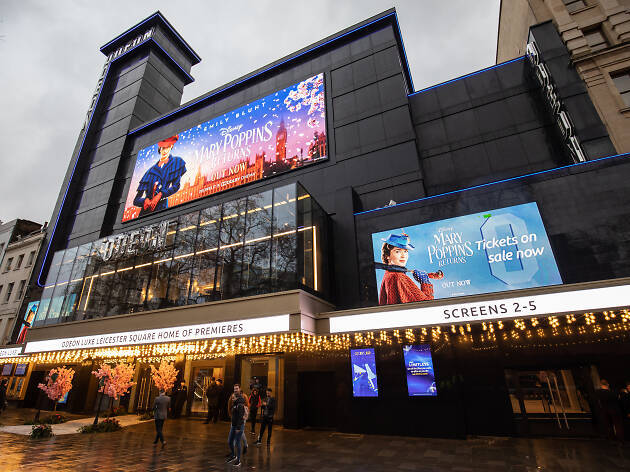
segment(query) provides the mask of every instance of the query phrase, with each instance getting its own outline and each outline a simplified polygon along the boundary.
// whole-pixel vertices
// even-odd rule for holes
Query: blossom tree
[[[179,371],[171,364],[163,360],[158,368],[152,367],[152,371],[151,376],[154,383],[158,390],[163,391],[167,391],[173,388],[175,382]]]
[[[75,373],[74,369],[67,368],[64,366],[57,368],[51,369],[45,379],[45,383],[38,384],[38,388],[44,391],[51,400],[54,401],[54,410],[55,412],[58,402],[72,389],[72,380]]]
[[[102,393],[110,397],[110,410],[113,401],[126,394],[135,383],[131,381],[134,374],[134,368],[130,365],[123,362],[112,367],[107,364],[102,364],[100,368],[92,373],[99,381],[99,387],[98,392]],[[99,402],[94,424],[98,424],[98,417],[100,409],[100,400]]]

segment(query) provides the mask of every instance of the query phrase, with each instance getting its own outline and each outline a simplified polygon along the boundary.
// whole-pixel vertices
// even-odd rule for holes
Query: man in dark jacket
[[[228,443],[230,448],[230,452],[227,457],[227,462],[231,462],[234,461],[232,465],[236,467],[240,467],[241,463],[240,459],[241,455],[241,442],[245,426],[245,399],[241,393],[239,384],[234,384],[234,399],[231,406],[231,427],[228,438]],[[235,446],[236,448],[236,455],[235,452]]]
[[[166,441],[164,439],[163,432],[162,432],[164,423],[168,415],[168,410],[170,406],[171,402],[170,397],[166,396],[164,391],[161,390],[158,397],[155,398],[154,405],[154,416],[156,432],[156,436],[153,444],[157,444],[159,439],[162,443],[162,447],[166,446]]]
[[[218,415],[219,395],[220,391],[217,383],[214,377],[211,377],[211,382],[207,389],[205,393],[207,400],[208,407],[207,418],[204,423],[208,424],[212,418],[213,423],[216,423],[218,419]]]
[[[268,428],[267,445],[270,445],[270,441],[272,433],[273,418],[275,413],[276,405],[276,400],[272,396],[272,389],[267,387],[266,392],[266,396],[262,398],[261,409],[262,418],[261,419],[260,433],[256,442],[256,445],[260,445],[264,434],[265,428]]]
[[[595,391],[599,409],[602,433],[610,439],[616,439],[623,441],[623,423],[620,403],[616,394],[611,390],[607,380],[602,379],[600,382],[600,388]]]
[[[7,390],[8,380],[3,378],[0,382],[0,413],[2,413],[6,407],[7,401]]]

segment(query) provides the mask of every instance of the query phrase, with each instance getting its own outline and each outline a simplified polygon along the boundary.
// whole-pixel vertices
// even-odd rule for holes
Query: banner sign
[[[324,84],[324,74],[320,73],[301,82],[169,137],[139,151],[126,202],[122,221],[128,221],[251,182],[305,166],[327,158],[326,119]]]
[[[143,344],[164,343],[228,337],[240,337],[261,334],[284,332],[289,331],[289,314],[267,317],[212,323],[156,329],[123,332],[97,335],[65,338],[28,342],[25,348],[24,353],[32,353],[65,350],[102,348]]]
[[[22,354],[22,347],[16,347],[12,348],[6,348],[0,349],[0,358],[9,358],[16,357]]]
[[[443,304],[436,306],[386,311],[334,317],[330,317],[330,332],[335,333],[383,329],[413,327],[488,321],[511,318],[524,318],[540,316],[550,316],[566,313],[578,313],[630,306],[630,284],[610,287],[587,289],[475,302],[454,304]]]
[[[373,348],[366,348],[362,349],[351,349],[350,354],[352,366],[353,383],[353,397],[378,397],[378,386],[376,370],[375,352]]]
[[[377,282],[379,289],[379,305],[395,304],[552,285],[561,284],[562,280],[541,218],[535,202],[519,205],[372,234],[372,238]]]
[[[437,390],[435,380],[435,376],[431,352],[429,343],[419,345],[407,345],[403,346],[403,355],[405,364],[408,392],[408,396],[437,396]]]

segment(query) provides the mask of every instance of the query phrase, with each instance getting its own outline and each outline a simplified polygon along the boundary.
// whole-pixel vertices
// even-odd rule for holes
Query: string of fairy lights
[[[155,363],[162,360],[173,361],[184,357],[189,360],[211,359],[234,355],[272,353],[300,353],[305,354],[328,353],[345,356],[350,348],[358,347],[431,343],[434,350],[451,345],[468,345],[475,350],[498,349],[501,343],[512,348],[528,348],[562,346],[574,344],[622,340],[630,337],[630,310],[626,309],[589,313],[470,323],[414,328],[322,335],[315,335],[304,333],[291,333],[170,343],[47,352],[0,359],[0,363],[71,364],[89,361],[106,362],[118,362],[123,359],[127,362]]]

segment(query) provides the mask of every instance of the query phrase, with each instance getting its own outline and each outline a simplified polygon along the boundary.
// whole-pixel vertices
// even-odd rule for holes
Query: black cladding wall
[[[157,47],[143,47],[115,62],[95,115],[94,121],[67,197],[65,218],[54,250],[71,247],[114,233],[126,231],[298,180],[333,218],[332,252],[336,306],[343,309],[372,303],[371,257],[365,246],[371,231],[443,218],[537,199],[550,207],[542,210],[545,223],[564,221],[553,213],[572,214],[563,206],[568,198],[558,190],[575,191],[568,177],[547,188],[522,186],[516,191],[502,189],[479,205],[464,198],[433,201],[429,210],[410,213],[408,209],[383,211],[384,217],[359,218],[356,227],[354,212],[386,206],[390,200],[401,202],[567,164],[571,161],[527,59],[522,59],[409,95],[411,88],[394,17],[388,11],[350,34],[341,33],[307,52],[299,51],[289,58],[202,96],[155,124],[132,130],[160,115],[178,108],[184,85],[191,80],[186,73],[193,63],[163,31],[159,40],[168,45],[169,56]],[[322,71],[325,76],[329,160],[122,224],[122,215],[138,150]],[[581,80],[567,62],[567,52],[551,24],[543,24],[532,29],[568,109],[575,117],[576,130],[590,159],[615,153]],[[553,247],[560,254],[566,253],[565,282],[572,278],[575,241],[565,228],[552,233],[557,240],[566,239],[564,246]],[[583,177],[578,185],[591,185],[590,177]],[[622,273],[597,269],[599,275]],[[602,198],[611,198],[602,188]]]

